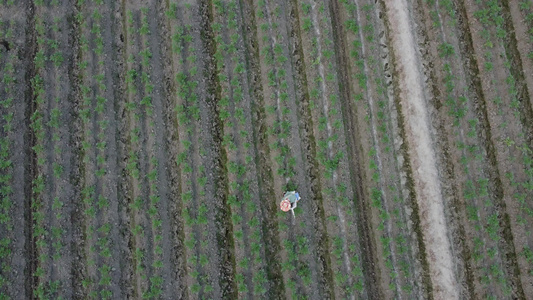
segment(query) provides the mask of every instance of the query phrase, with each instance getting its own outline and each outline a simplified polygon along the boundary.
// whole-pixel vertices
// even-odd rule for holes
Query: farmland
[[[533,0],[164,0],[0,0],[0,299],[508,299],[526,299],[533,294]],[[296,190],[302,198],[293,214],[280,211],[279,204],[284,192]]]

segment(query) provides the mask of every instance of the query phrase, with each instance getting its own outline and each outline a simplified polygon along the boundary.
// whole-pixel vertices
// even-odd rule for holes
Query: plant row
[[[0,141],[0,229],[4,234],[0,239],[0,299],[8,298],[9,292],[9,288],[13,283],[10,282],[10,275],[12,271],[12,260],[14,248],[14,216],[13,211],[15,203],[13,197],[13,173],[14,173],[12,160],[13,154],[13,126],[15,90],[15,70],[16,56],[7,52],[2,51],[0,54],[0,61],[3,68],[0,77],[0,119],[1,125],[0,130],[1,134]],[[9,40],[12,36],[12,28],[15,22],[10,22],[7,25],[0,21],[0,37]]]
[[[221,86],[221,98],[218,102],[220,119],[224,122],[223,144],[228,158],[226,163],[229,185],[228,203],[231,208],[231,219],[233,227],[233,235],[236,258],[236,278],[239,297],[246,298],[251,294],[255,297],[263,297],[266,292],[266,264],[263,247],[265,243],[262,235],[261,222],[263,217],[257,187],[257,174],[254,168],[255,160],[255,153],[252,146],[252,137],[250,133],[252,127],[251,116],[251,107],[246,76],[246,64],[241,29],[238,25],[242,22],[239,15],[239,9],[237,1],[232,1],[225,3],[221,1],[214,1],[215,14],[215,21],[212,25],[217,50],[215,56],[219,82]]]
[[[353,200],[353,193],[348,171],[347,148],[344,129],[342,107],[339,90],[338,67],[335,60],[335,52],[331,19],[326,3],[321,3],[313,1],[305,1],[299,4],[301,22],[300,22],[305,60],[309,98],[309,107],[311,114],[317,153],[317,158],[320,168],[320,180],[323,191],[324,207],[328,221],[327,226],[335,287],[335,291],[342,297],[350,297],[357,295],[364,297],[364,287],[362,267],[360,260],[361,255],[356,227],[356,212]]]

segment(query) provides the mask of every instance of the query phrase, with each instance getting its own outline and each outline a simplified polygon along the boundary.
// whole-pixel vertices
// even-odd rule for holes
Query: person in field
[[[281,202],[280,203],[280,209],[285,212],[291,211],[294,217],[294,210],[297,206],[297,202],[301,199],[298,192],[294,191],[288,191],[287,193],[286,191]]]

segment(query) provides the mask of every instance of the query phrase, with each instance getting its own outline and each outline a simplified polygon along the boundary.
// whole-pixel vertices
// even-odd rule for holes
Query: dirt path
[[[405,121],[405,127],[406,137],[409,142],[410,161],[413,172],[414,181],[423,235],[430,264],[430,274],[436,299],[454,299],[458,297],[456,280],[453,270],[453,264],[448,237],[438,172],[436,164],[435,155],[429,130],[430,126],[424,95],[422,79],[416,66],[418,62],[412,29],[409,23],[409,14],[406,1],[385,1],[385,5],[390,27],[393,47],[395,51],[396,69],[400,83],[400,101]]]

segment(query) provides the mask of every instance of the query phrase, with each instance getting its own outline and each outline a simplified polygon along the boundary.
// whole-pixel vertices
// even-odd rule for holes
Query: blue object
[[[289,191],[291,192],[286,192],[284,196],[285,199],[289,200],[291,204],[293,204],[299,200],[299,195],[294,191]]]

